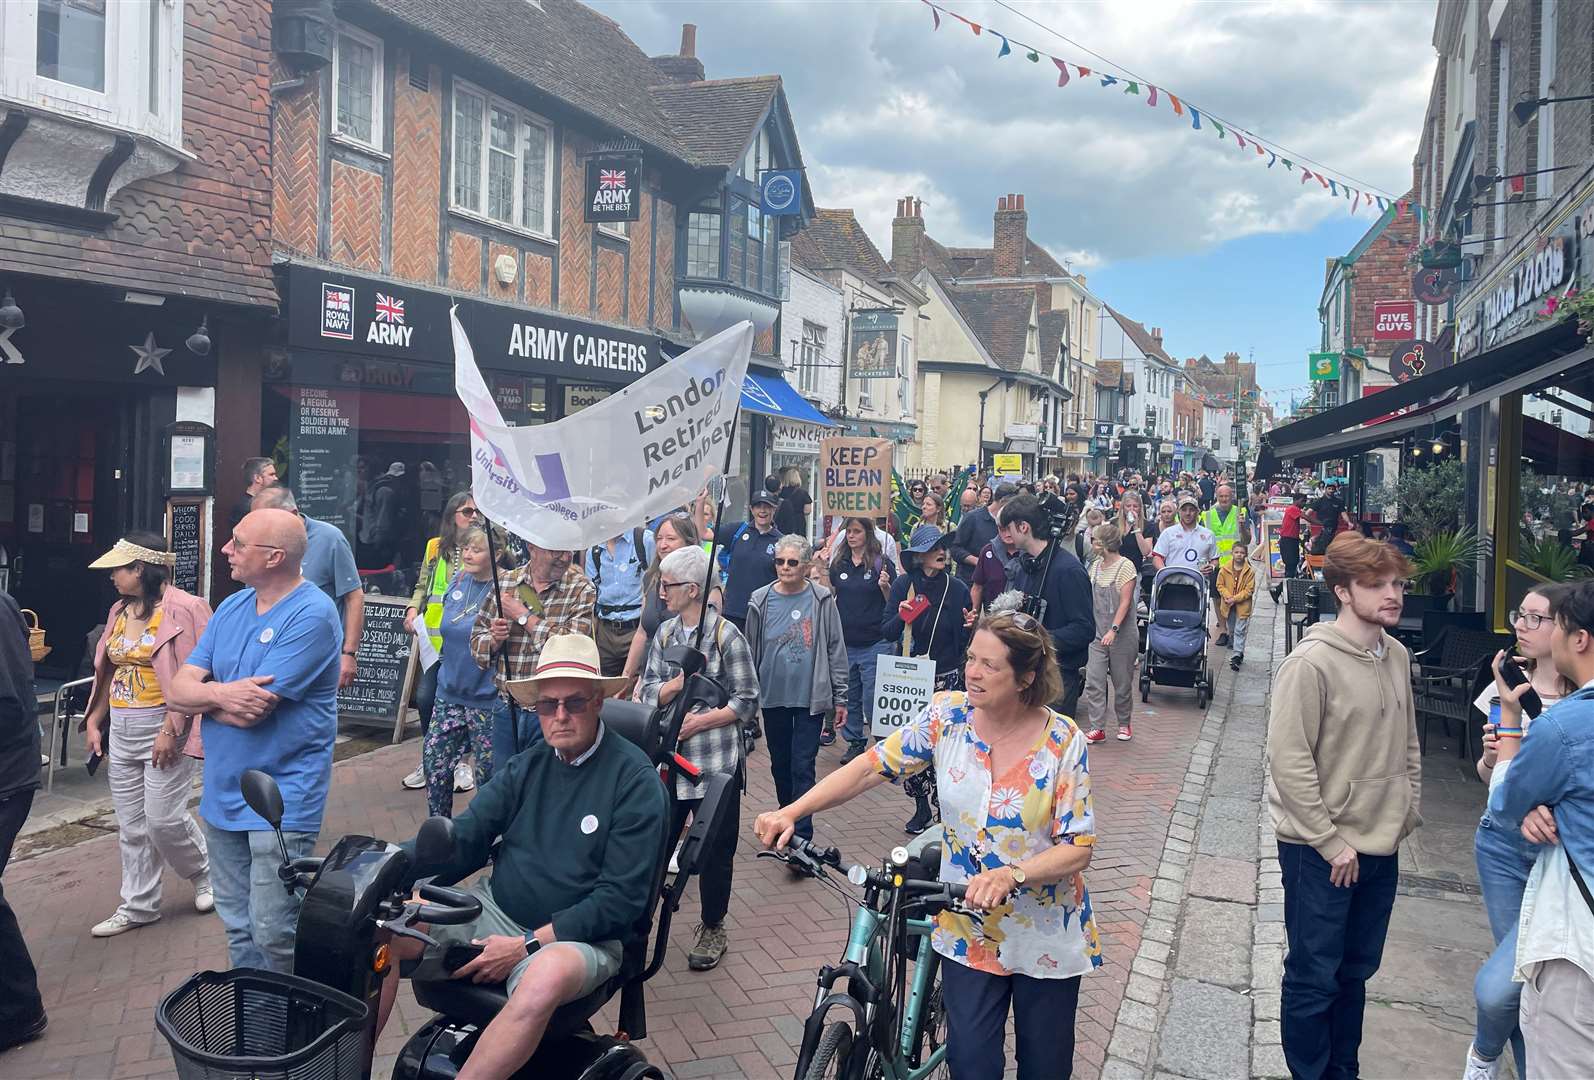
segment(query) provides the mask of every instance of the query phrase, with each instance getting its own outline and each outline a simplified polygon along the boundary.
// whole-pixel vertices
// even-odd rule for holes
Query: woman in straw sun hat
[[[167,864],[194,885],[194,908],[205,913],[214,908],[204,837],[187,810],[196,761],[182,752],[197,717],[168,707],[166,689],[198,641],[212,615],[208,604],[168,582],[175,561],[163,536],[133,531],[88,566],[107,571],[120,599],[111,607],[95,655],[95,680],[85,721],[88,750],[108,758],[108,778],[119,826],[122,903],[112,915],[92,928],[93,937],[113,936],[160,919],[162,866]]]

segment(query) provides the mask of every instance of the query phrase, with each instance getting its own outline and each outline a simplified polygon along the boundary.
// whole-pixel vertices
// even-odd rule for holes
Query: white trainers
[[[1477,1056],[1473,1047],[1469,1045],[1463,1080],[1498,1080],[1503,1055],[1492,1060],[1486,1060]]]
[[[408,790],[420,790],[427,787],[427,781],[422,767],[418,764],[413,771],[401,779],[401,786]]]
[[[454,774],[454,788],[456,792],[464,792],[472,790],[475,786],[474,770],[469,764],[462,762],[455,767]]]
[[[193,881],[194,889],[194,907],[197,912],[206,913],[213,911],[215,906],[213,890],[207,875],[202,875]]]
[[[132,920],[122,912],[118,912],[91,928],[91,936],[98,938],[105,938],[115,936],[148,924]]]

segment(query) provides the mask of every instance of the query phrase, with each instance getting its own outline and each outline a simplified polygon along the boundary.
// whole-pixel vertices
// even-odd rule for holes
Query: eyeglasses
[[[802,565],[802,560],[794,558],[776,558],[773,563],[778,567],[796,567]]]
[[[661,582],[661,588],[666,590],[678,587],[689,587],[695,583],[690,582]]]
[[[461,507],[456,509],[455,514],[466,516],[473,519],[480,516],[479,510],[474,507]]]
[[[235,534],[230,538],[230,542],[235,551],[241,552],[250,548],[264,548],[270,550],[282,551],[286,549],[279,546],[257,543],[248,543],[241,540]]]
[[[1514,624],[1519,622],[1526,628],[1530,630],[1537,630],[1547,621],[1551,619],[1551,615],[1532,612],[1527,612],[1517,609],[1509,613],[1510,622]]]
[[[535,707],[538,716],[555,716],[562,707],[571,716],[584,715],[593,701],[592,697],[585,695],[572,695],[564,698],[543,697],[536,700]]]

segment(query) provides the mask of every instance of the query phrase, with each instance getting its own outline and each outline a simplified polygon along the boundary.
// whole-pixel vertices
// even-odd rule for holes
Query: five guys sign
[[[1379,342],[1390,341],[1405,341],[1415,337],[1415,302],[1410,300],[1403,301],[1377,301],[1374,306],[1375,317],[1374,340]]]

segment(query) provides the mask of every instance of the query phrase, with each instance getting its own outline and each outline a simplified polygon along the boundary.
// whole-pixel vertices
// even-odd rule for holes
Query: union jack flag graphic
[[[405,325],[405,301],[388,295],[376,292],[375,320],[379,322],[385,322],[397,325]]]
[[[620,169],[600,169],[599,186],[603,189],[619,189],[627,187],[626,170]]]

